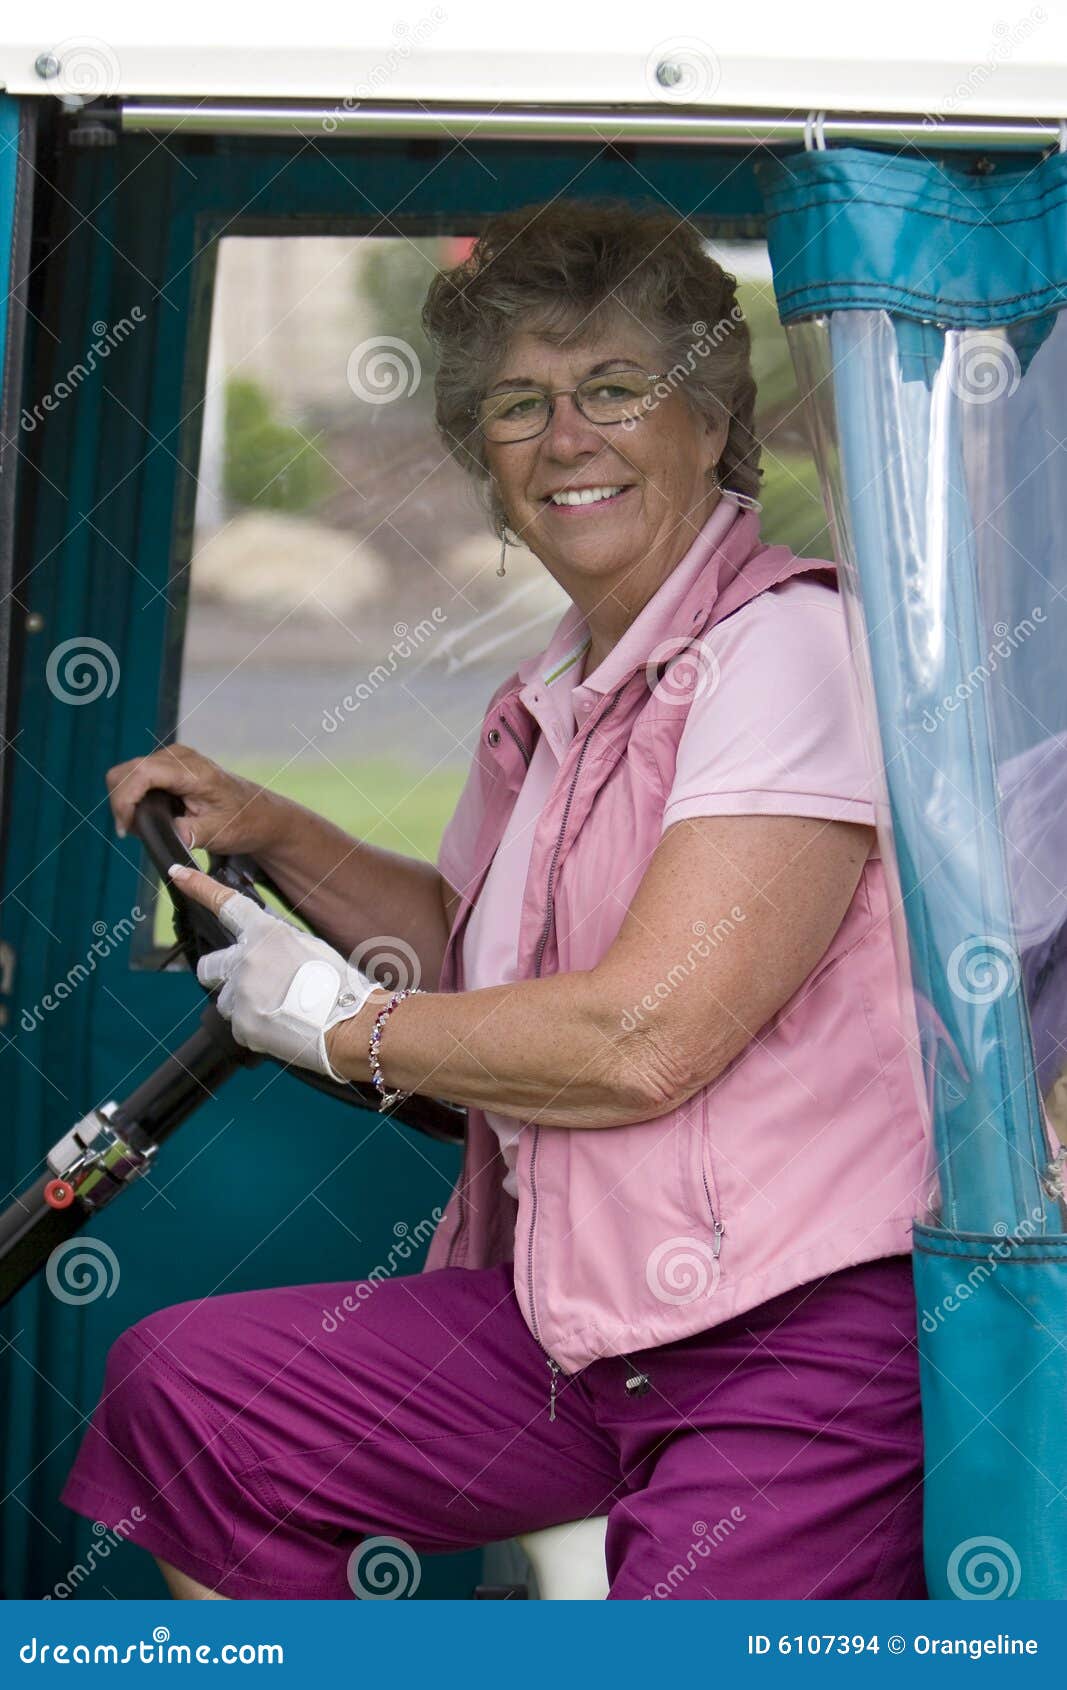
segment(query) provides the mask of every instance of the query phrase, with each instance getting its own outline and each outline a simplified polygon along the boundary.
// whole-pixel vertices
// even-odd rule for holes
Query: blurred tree
[[[780,322],[773,292],[769,282],[739,281],[738,297],[751,334],[753,368],[758,390],[757,413],[762,431],[774,430],[786,424],[799,442],[803,437],[793,368],[785,332]]]
[[[753,370],[757,386],[756,431],[762,442],[761,534],[767,543],[784,544],[801,556],[832,557],[832,544],[818,477],[807,444],[804,421],[786,334],[780,321],[771,282],[752,278],[738,281],[738,298],[751,334]]]
[[[439,270],[452,267],[457,260],[455,241],[444,237],[401,239],[374,238],[362,243],[355,282],[363,307],[367,309],[375,334],[402,339],[413,349],[423,372],[414,397],[420,403],[432,405],[435,360],[421,328],[420,315],[429,286]]]
[[[763,508],[760,527],[762,540],[771,544],[785,544],[798,555],[833,559],[832,541],[815,466],[811,456],[803,452],[780,452],[765,447],[762,459],[763,476],[760,497]]]
[[[271,397],[259,384],[247,378],[230,377],[225,388],[225,431],[223,485],[226,498],[235,504],[298,513],[317,503],[332,489],[335,478],[324,458],[298,429],[277,419]]]

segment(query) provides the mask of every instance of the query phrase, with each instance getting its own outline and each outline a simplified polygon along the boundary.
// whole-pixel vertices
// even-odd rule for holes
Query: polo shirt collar
[[[608,694],[638,666],[643,665],[656,644],[670,634],[679,610],[710,560],[745,512],[731,498],[723,496],[695,538],[688,551],[652,595],[613,648],[608,652],[593,674],[584,678],[574,693]],[[590,638],[587,622],[577,606],[570,602],[545,649],[520,663],[515,674],[523,687],[534,680],[548,686],[565,668],[569,669]]]

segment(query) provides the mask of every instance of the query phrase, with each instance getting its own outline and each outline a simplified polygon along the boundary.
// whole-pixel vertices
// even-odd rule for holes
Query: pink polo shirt
[[[835,589],[801,577],[769,589],[710,631],[703,641],[705,682],[699,683],[679,743],[675,773],[664,810],[663,828],[698,815],[789,814],[874,824],[874,785],[851,672],[843,608]],[[583,676],[589,637],[584,617],[570,605],[544,651],[519,666],[520,698],[542,729],[506,830],[467,924],[463,947],[464,984],[471,990],[515,981],[521,908],[536,823],[577,727],[607,688],[597,682],[602,670]],[[661,625],[672,604],[680,603],[708,557],[739,513],[735,502],[724,497],[696,541],[621,637],[640,654],[655,648],[647,628]],[[446,882],[456,887],[464,876],[452,863],[470,859],[459,844],[469,824],[462,801],[444,833],[436,863]],[[486,1118],[499,1138],[506,1166],[505,1190],[517,1197],[515,1169],[522,1120],[486,1111]]]

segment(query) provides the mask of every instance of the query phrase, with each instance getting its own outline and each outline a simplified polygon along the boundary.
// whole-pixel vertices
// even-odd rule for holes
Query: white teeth
[[[590,504],[608,498],[622,491],[621,487],[617,486],[613,487],[608,486],[572,491],[563,491],[551,495],[551,503],[558,505],[569,505]]]

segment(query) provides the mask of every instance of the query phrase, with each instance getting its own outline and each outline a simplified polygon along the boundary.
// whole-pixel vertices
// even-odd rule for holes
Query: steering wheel
[[[182,955],[195,976],[198,961],[208,953],[229,947],[236,941],[211,910],[185,896],[166,871],[174,863],[200,868],[174,828],[174,816],[184,812],[179,798],[163,789],[151,789],[139,800],[132,817],[132,830],[141,840],[170,897],[174,912],[176,942],[172,955]],[[465,1137],[466,1111],[461,1106],[415,1093],[387,1113],[435,1139],[456,1144]],[[257,882],[276,896],[286,909],[295,914],[287,898],[250,855],[209,853],[208,872],[215,880],[252,898],[262,909],[267,907],[257,888]],[[291,1076],[347,1105],[378,1113],[379,1094],[371,1083],[337,1082],[312,1070],[278,1062]],[[220,988],[201,988],[213,1001]],[[219,1036],[229,1038],[229,1025],[223,1022]],[[223,1047],[229,1054],[233,1047],[229,1041]],[[277,1060],[265,1054],[263,1060]]]

